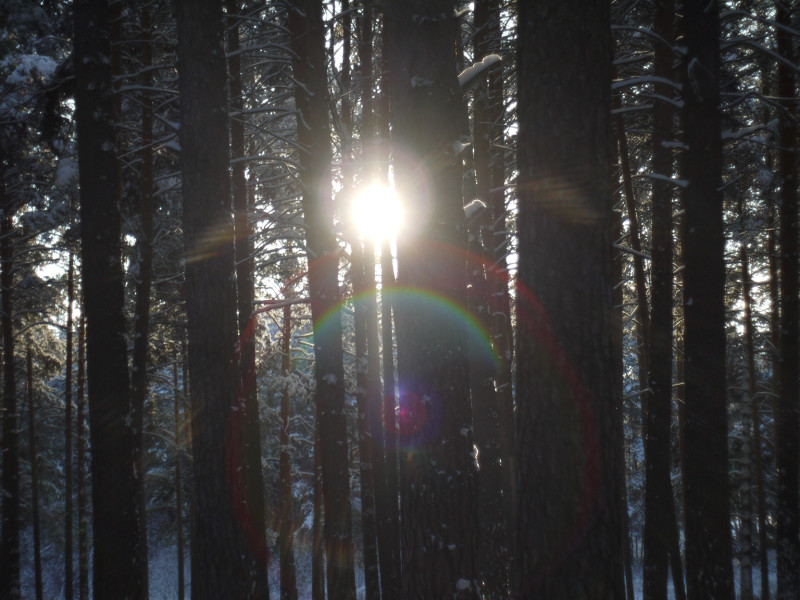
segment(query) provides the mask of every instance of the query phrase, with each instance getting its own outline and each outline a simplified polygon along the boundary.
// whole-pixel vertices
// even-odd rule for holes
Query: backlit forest
[[[5,0],[0,5],[0,309],[2,452],[0,599],[193,600],[517,600],[800,600],[800,309],[798,220],[800,9],[788,0]]]

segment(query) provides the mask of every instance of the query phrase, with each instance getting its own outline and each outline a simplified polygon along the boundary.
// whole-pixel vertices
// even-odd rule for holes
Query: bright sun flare
[[[402,220],[402,213],[401,208],[393,190],[387,187],[376,185],[361,192],[355,199],[353,207],[353,217],[361,235],[369,237],[377,241],[389,238],[396,234]]]

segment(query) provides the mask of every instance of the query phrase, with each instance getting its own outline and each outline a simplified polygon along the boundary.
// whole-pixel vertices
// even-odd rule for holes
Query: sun
[[[402,220],[402,210],[393,189],[386,186],[374,185],[360,192],[353,201],[352,214],[355,223],[358,228],[360,235],[371,238],[376,241],[380,241],[392,238],[397,232]]]

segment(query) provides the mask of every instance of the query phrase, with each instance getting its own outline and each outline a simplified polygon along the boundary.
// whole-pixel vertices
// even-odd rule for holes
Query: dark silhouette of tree
[[[795,74],[790,65],[794,60],[794,39],[788,28],[792,26],[788,4],[776,2],[776,34],[779,53],[784,60],[778,63],[777,91],[780,99],[778,173],[780,183],[780,332],[781,365],[780,370],[780,394],[776,409],[777,517],[776,545],[778,565],[777,600],[797,600],[800,596],[800,494],[799,488],[800,466],[800,382],[797,377],[800,364],[800,297],[798,293],[798,166],[798,146],[797,123]]]
[[[308,251],[308,280],[314,335],[314,377],[316,385],[317,422],[323,489],[327,587],[329,600],[355,599],[355,585],[345,409],[341,313],[337,305],[341,296],[338,283],[338,250],[333,230],[330,171],[331,145],[327,98],[328,98],[322,6],[320,0],[299,0],[288,3],[288,24],[291,37],[292,71],[296,83],[295,95],[300,153],[302,200]],[[319,326],[324,315],[326,319],[325,327]]]
[[[198,3],[182,0],[176,3],[181,109],[181,159],[189,374],[191,381],[193,480],[192,597],[196,600],[216,598],[249,598],[258,590],[251,564],[266,560],[265,548],[261,546],[263,532],[256,531],[247,503],[240,438],[243,434],[244,407],[239,392],[239,372],[236,357],[237,335],[233,232],[230,210],[229,159],[225,52],[222,1]]]
[[[460,306],[464,303],[466,282],[464,256],[466,241],[462,203],[462,161],[459,147],[463,109],[453,49],[457,35],[452,1],[416,1],[386,5],[390,80],[389,85],[395,179],[408,224],[398,239],[398,286],[413,293],[396,294],[391,300],[396,322],[398,374],[400,391],[399,406],[402,576],[402,596],[412,598],[478,598],[479,592],[477,541],[477,493],[465,334],[459,322],[435,305],[425,303],[429,294]]]
[[[251,241],[245,156],[244,125],[242,117],[238,115],[230,120],[231,142],[231,187],[234,216],[234,246],[236,266],[236,282],[239,348],[240,392],[244,405],[242,438],[241,442],[244,464],[246,502],[251,521],[252,535],[258,538],[264,556],[252,563],[249,568],[253,570],[257,589],[254,597],[261,599],[269,597],[269,587],[267,571],[266,518],[261,460],[261,439],[256,379],[256,319],[252,316],[254,304],[254,272],[253,245]],[[244,106],[240,35],[241,3],[234,0],[226,0],[227,20],[227,38],[229,77],[229,94],[231,109],[236,112],[241,112]]]
[[[732,568],[729,496],[725,364],[725,326],[723,237],[721,176],[722,160],[721,121],[719,106],[719,16],[717,4],[688,0],[682,5],[684,42],[687,48],[682,65],[683,129],[684,133],[683,176],[687,183],[683,191],[684,318],[685,438],[683,470],[686,534],[687,589],[690,600],[728,600],[734,596]]]
[[[33,377],[32,353],[29,345],[26,354],[26,385],[28,412],[29,442],[29,450],[31,469],[31,502],[33,537],[35,596],[37,600],[43,600],[42,575],[39,490],[38,460],[36,438]]]
[[[20,554],[19,437],[19,416],[17,402],[13,320],[14,246],[12,236],[14,231],[13,222],[13,201],[6,191],[5,172],[0,179],[0,207],[3,211],[0,217],[0,284],[2,296],[2,314],[1,323],[3,343],[3,379],[2,492],[2,546],[0,550],[0,595],[11,600],[20,597]],[[0,156],[0,161],[4,161],[5,157]]]
[[[519,596],[528,598],[625,597],[618,489],[618,420],[615,413],[612,285],[612,218],[609,182],[611,46],[608,3],[554,0],[519,4],[518,82],[519,264],[517,287],[517,451],[519,483]]]
[[[87,0],[74,3],[74,53],[76,88],[75,94],[81,198],[80,209],[83,296],[87,327],[86,336],[87,377],[92,458],[94,537],[94,598],[140,599],[145,567],[138,560],[140,533],[134,474],[129,385],[125,331],[123,280],[120,243],[121,229],[119,208],[120,182],[115,153],[114,120],[111,68],[110,18],[107,2],[100,0]]]
[[[644,597],[648,600],[667,600],[668,563],[672,568],[674,587],[678,598],[685,598],[676,518],[670,471],[671,433],[673,310],[673,189],[671,180],[673,169],[673,151],[668,144],[672,139],[674,110],[670,100],[673,92],[668,83],[657,83],[654,107],[652,145],[652,237],[651,288],[652,308],[649,321],[650,331],[646,339],[649,343],[647,365],[649,369],[643,407],[646,482],[645,487],[644,570]],[[655,3],[654,30],[656,37],[654,52],[654,75],[668,81],[674,78],[672,41],[674,37],[674,1],[659,0]]]

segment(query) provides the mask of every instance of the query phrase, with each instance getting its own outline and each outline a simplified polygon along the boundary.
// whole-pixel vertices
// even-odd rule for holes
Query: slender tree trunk
[[[176,496],[175,500],[176,504],[177,570],[177,586],[178,600],[184,600],[185,594],[185,586],[184,565],[185,561],[184,552],[183,493],[183,486],[181,465],[182,451],[180,397],[178,374],[178,363],[181,357],[176,348],[173,366],[174,427],[175,451],[175,477],[174,481]]]
[[[183,187],[183,220],[186,275],[185,291],[189,342],[189,370],[191,379],[194,522],[192,541],[192,600],[253,597],[262,584],[252,566],[262,559],[259,532],[255,532],[248,504],[241,441],[244,431],[244,409],[240,394],[240,379],[236,357],[237,337],[233,228],[230,216],[229,158],[225,52],[222,1],[196,3],[189,0],[181,0],[176,3],[181,107],[181,163]]]
[[[673,171],[672,149],[667,146],[673,135],[673,108],[668,99],[673,92],[667,84],[658,84],[653,120],[652,236],[651,288],[652,308],[647,348],[649,371],[644,405],[646,474],[644,547],[644,599],[649,600],[667,600],[668,558],[671,566],[676,599],[685,598],[674,501],[671,480],[671,424],[673,341],[673,223],[672,210],[673,190],[670,181]],[[654,28],[658,40],[655,47],[654,69],[657,76],[666,79],[674,78],[672,41],[674,37],[674,0],[659,0],[655,5]]]
[[[87,482],[88,478],[85,452],[87,435],[85,422],[85,316],[82,309],[79,327],[78,338],[78,351],[76,429],[77,446],[76,450],[77,482],[78,553],[78,583],[80,600],[89,600],[89,555],[88,532],[88,497]]]
[[[510,466],[504,459],[500,401],[496,389],[496,376],[506,358],[494,349],[500,359],[499,364],[493,364],[480,355],[480,348],[470,345],[470,382],[473,410],[475,441],[480,453],[479,504],[483,550],[479,568],[488,598],[505,598],[509,592],[511,557],[509,546],[505,497],[513,492],[506,485],[508,479],[505,472]],[[485,204],[468,234],[468,282],[471,286],[470,311],[486,331],[491,331],[493,310],[498,303],[493,294],[498,288],[491,280],[495,275],[492,249],[496,242],[492,233],[495,215],[491,209],[491,138],[490,89],[487,75],[475,88],[472,130],[476,197]],[[489,55],[491,42],[489,23],[493,3],[488,0],[481,0],[475,4],[474,19],[474,58],[478,61]],[[473,199],[465,196],[464,205]]]
[[[373,427],[375,420],[370,395],[372,387],[369,377],[367,306],[365,294],[366,287],[364,268],[364,246],[358,235],[356,228],[352,227],[349,241],[351,249],[351,267],[350,271],[354,298],[354,340],[356,359],[356,391],[359,457],[359,471],[361,483],[361,524],[366,600],[378,600],[380,596],[380,576],[378,563],[376,490],[376,449]],[[343,92],[340,115],[342,125],[343,189],[340,194],[347,206],[354,193],[353,146],[353,116],[349,95],[351,91],[351,71],[352,23],[349,0],[341,0],[342,52],[342,66],[340,72],[341,88]]]
[[[20,579],[20,521],[19,470],[19,416],[17,404],[13,320],[13,231],[11,199],[6,195],[5,183],[0,181],[0,201],[3,213],[0,217],[0,284],[2,296],[2,314],[1,323],[3,343],[3,409],[2,462],[2,541],[0,555],[0,597],[11,600],[21,598]]]
[[[402,566],[400,540],[398,437],[396,413],[397,407],[395,362],[395,345],[393,337],[393,313],[392,296],[395,286],[394,261],[389,240],[383,240],[380,251],[381,277],[381,333],[383,387],[382,420],[386,435],[384,444],[385,452],[387,498],[389,510],[386,527],[386,559],[389,564],[388,576],[384,583],[384,600],[402,597]],[[378,183],[388,184],[388,164],[390,152],[389,129],[389,35],[385,10],[382,20],[381,60],[379,64],[381,92],[375,105],[376,131],[377,136],[376,153],[378,160]]]
[[[67,298],[66,346],[65,375],[65,456],[64,465],[65,487],[65,506],[64,510],[65,528],[65,550],[64,554],[65,566],[65,598],[72,600],[74,596],[73,591],[74,579],[73,568],[74,564],[73,555],[73,535],[74,521],[73,498],[73,425],[72,407],[73,331],[74,270],[74,257],[70,251],[68,263]]]
[[[285,380],[281,400],[281,420],[279,469],[280,473],[279,486],[280,490],[278,532],[279,537],[278,541],[280,556],[280,590],[281,600],[297,600],[298,594],[296,580],[294,546],[294,525],[291,470],[289,447],[290,439],[289,433],[290,415],[290,408],[289,379],[291,372],[291,305],[286,305],[283,310],[282,373]]]
[[[609,3],[598,0],[541,0],[536,3],[519,3],[519,157],[519,267],[517,285],[517,451],[520,487],[519,523],[520,593],[527,598],[621,598],[625,596],[618,488],[619,420],[615,411],[614,393],[612,207],[609,182],[611,137],[610,108],[611,48]]]
[[[691,600],[729,600],[734,596],[730,529],[725,364],[724,247],[721,180],[722,154],[719,101],[719,15],[716,3],[687,0],[683,6],[686,53],[683,66],[683,125],[685,146],[683,176],[688,183],[683,191],[684,215],[683,225],[685,356],[685,447],[684,478],[686,526],[686,552],[688,595]]]
[[[320,437],[325,523],[325,548],[327,556],[327,587],[330,600],[350,600],[355,598],[355,586],[344,387],[341,313],[337,305],[341,296],[338,283],[338,250],[333,230],[330,170],[331,143],[328,118],[327,85],[322,7],[320,0],[297,0],[289,3],[288,17],[292,54],[292,72],[296,82],[295,101],[298,112],[298,141],[301,148],[300,163],[302,167],[303,208],[307,231],[309,262],[308,274],[315,345],[315,371],[317,410],[317,427]],[[323,316],[326,320],[325,327],[319,327]]]
[[[139,549],[139,562],[148,570],[147,525],[147,466],[144,439],[144,418],[147,393],[147,369],[149,340],[150,300],[152,280],[154,212],[153,189],[153,104],[150,90],[153,86],[151,27],[150,10],[142,7],[140,14],[142,75],[141,80],[141,140],[140,193],[138,210],[140,226],[137,243],[139,254],[134,312],[133,335],[133,348],[131,372],[131,407],[134,441],[134,455],[138,503],[140,516],[139,525],[141,543]],[[141,600],[147,600],[149,596],[149,578],[143,583]]]
[[[643,409],[645,412],[645,398],[648,393],[648,382],[650,339],[650,323],[645,273],[638,219],[636,200],[634,193],[627,141],[622,117],[618,114],[615,119],[615,126],[620,156],[620,165],[623,178],[623,184],[626,212],[629,223],[630,242],[633,252],[632,257],[634,265],[634,280],[636,293],[638,318],[637,327],[639,340],[637,348],[640,397]]]
[[[753,600],[752,563],[753,549],[752,538],[753,517],[751,485],[752,478],[751,461],[751,447],[755,445],[756,437],[752,429],[759,422],[756,392],[756,377],[753,334],[751,284],[749,265],[749,259],[746,246],[743,241],[740,250],[740,261],[744,310],[744,322],[746,363],[742,420],[743,437],[742,482],[741,488],[742,502],[742,548],[740,560],[740,600]],[[743,219],[743,208],[741,198],[739,204],[740,219]]]
[[[511,326],[511,308],[507,254],[509,250],[509,239],[505,201],[506,180],[505,139],[505,114],[506,92],[504,85],[504,69],[501,64],[497,64],[488,70],[488,92],[487,115],[489,150],[489,182],[487,206],[491,224],[487,243],[493,265],[487,273],[491,287],[491,334],[496,352],[500,359],[499,366],[495,379],[498,413],[500,421],[500,441],[503,465],[503,495],[509,563],[508,568],[510,582],[516,581],[517,561],[517,474],[515,448],[514,404],[511,368],[513,361],[514,344]],[[487,34],[488,38],[488,53],[502,49],[502,6],[498,0],[490,0],[488,8]]]
[[[385,584],[391,588],[391,595],[385,595],[385,600],[402,597],[401,582],[402,565],[400,546],[400,516],[398,498],[399,486],[398,443],[398,432],[396,416],[397,405],[394,355],[395,349],[393,334],[393,318],[392,297],[395,286],[394,266],[389,241],[385,240],[381,248],[381,332],[383,387],[382,420],[386,435],[385,450],[387,496],[389,500],[389,513],[387,527],[387,558],[390,562],[389,571],[390,577]]]
[[[40,530],[39,489],[38,460],[36,442],[34,398],[32,356],[30,345],[27,349],[26,364],[26,380],[28,411],[29,439],[29,448],[31,471],[32,504],[31,508],[32,514],[33,538],[35,593],[36,600],[43,600]]]
[[[623,417],[624,405],[623,349],[624,327],[623,304],[623,267],[624,255],[622,251],[617,249],[614,256],[613,293],[614,319],[614,391],[616,418],[618,422],[619,434],[616,440],[617,447],[618,477],[617,488],[620,500],[619,512],[626,595],[627,600],[635,600],[632,565],[633,559],[631,550],[628,508],[627,481],[625,449],[626,447]],[[614,230],[613,237],[616,244],[623,239],[622,216],[619,212],[614,219]]]
[[[380,350],[375,262],[375,243],[368,236],[363,242],[363,257],[364,280],[363,293],[367,324],[367,405],[369,409],[368,423],[371,431],[370,441],[374,466],[376,527],[381,591],[382,599],[389,600],[398,597],[400,587],[398,567],[399,559],[394,552],[397,536],[394,529],[397,513],[397,489],[391,490],[389,485],[390,471],[393,467],[396,478],[396,466],[391,465],[388,460],[389,446],[394,440],[394,432],[386,427],[386,420],[382,413],[384,401],[381,388],[381,357]],[[381,150],[377,140],[377,119],[373,109],[373,64],[374,22],[372,2],[367,2],[358,23],[359,34],[358,51],[361,70],[362,140],[362,154],[367,157],[376,157]],[[371,167],[364,165],[362,179],[368,183],[380,184],[380,167]],[[393,424],[394,412],[392,407],[390,416]]]
[[[230,122],[232,199],[234,216],[234,236],[239,343],[240,394],[244,407],[242,448],[245,476],[245,501],[249,517],[248,522],[250,543],[258,548],[253,562],[249,565],[256,582],[255,598],[261,600],[269,598],[268,565],[268,550],[266,540],[266,514],[261,457],[261,438],[256,379],[256,319],[252,316],[254,303],[254,263],[245,172],[244,117],[241,113],[244,107],[239,28],[241,3],[236,0],[226,0],[228,24],[227,33],[230,105],[235,114]]]
[[[798,193],[797,164],[798,140],[794,99],[796,95],[795,76],[793,70],[783,62],[778,63],[778,96],[782,99],[779,130],[779,144],[778,171],[781,189],[781,211],[780,240],[781,264],[780,296],[781,308],[781,388],[776,412],[777,516],[777,600],[797,600],[800,596],[800,501],[799,483],[800,471],[800,385],[798,378],[800,363],[800,298],[798,294]],[[777,28],[778,53],[790,63],[794,60],[793,37],[785,28],[792,26],[787,3],[776,2],[777,10],[776,22],[782,27]]]

